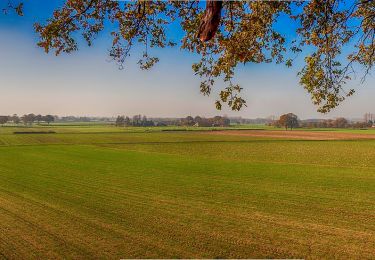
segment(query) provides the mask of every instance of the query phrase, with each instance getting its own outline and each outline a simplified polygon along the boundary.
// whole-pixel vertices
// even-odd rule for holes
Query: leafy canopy
[[[285,127],[286,129],[290,128],[291,130],[299,126],[298,119],[297,115],[296,115],[292,113],[287,113],[289,114],[285,114],[281,115],[278,121],[278,124]]]
[[[204,42],[199,39],[198,35],[202,19],[206,21],[205,10],[206,5],[199,1],[144,1],[118,2],[110,0],[66,0],[63,6],[54,11],[52,17],[44,24],[35,23],[35,29],[41,38],[38,45],[48,52],[53,51],[58,55],[63,52],[70,53],[78,49],[76,37],[78,31],[90,46],[99,32],[110,23],[112,42],[109,55],[122,68],[134,45],[139,44],[145,46],[138,63],[141,69],[149,69],[160,60],[150,54],[152,48],[161,48],[178,45],[180,48],[200,55],[200,61],[191,65],[195,74],[201,77],[200,92],[209,96],[215,83],[219,78],[224,80],[226,87],[219,92],[216,107],[220,110],[223,103],[227,103],[233,110],[239,110],[247,103],[240,95],[242,87],[233,83],[235,69],[239,64],[254,63],[282,63],[290,67],[299,52],[306,54],[305,64],[299,73],[300,83],[311,96],[312,102],[318,106],[318,111],[324,113],[328,112],[353,93],[353,89],[345,90],[345,85],[351,78],[355,71],[359,71],[364,79],[373,67],[375,54],[374,42],[375,32],[375,1],[367,0],[351,0],[271,1],[223,1],[218,17],[219,27],[211,40]],[[279,28],[280,18],[286,15],[299,26],[296,32],[297,37],[284,35]],[[179,42],[174,42],[167,33],[168,28],[178,23],[185,34]]]

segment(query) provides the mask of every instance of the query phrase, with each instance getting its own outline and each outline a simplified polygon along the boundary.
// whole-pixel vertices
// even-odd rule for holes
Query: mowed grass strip
[[[374,144],[370,141],[310,142],[275,141],[255,140],[243,144],[233,137],[221,137],[222,143],[215,138],[199,143],[193,141],[202,141],[202,134],[187,134],[180,143],[166,143],[168,135],[158,143],[146,144],[158,140],[159,136],[144,134],[143,144],[107,144],[103,147],[103,141],[116,141],[116,137],[105,135],[92,140],[101,145],[62,145],[44,146],[42,140],[40,145],[0,147],[0,253],[7,258],[132,258],[136,257],[149,258],[199,257],[208,258],[368,258],[374,257],[375,231],[375,196],[374,167],[363,155],[370,156]],[[170,140],[178,141],[181,134],[170,133]],[[353,165],[339,163],[347,160],[358,163]],[[139,141],[143,138],[139,135],[130,135]],[[320,149],[323,155],[320,160],[317,153]],[[334,149],[334,145],[344,147],[340,150]],[[311,153],[314,161],[308,159]]]

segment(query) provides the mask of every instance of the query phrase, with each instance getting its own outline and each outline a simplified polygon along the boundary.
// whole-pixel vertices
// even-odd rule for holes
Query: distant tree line
[[[134,126],[138,127],[142,126],[146,127],[147,126],[155,126],[155,122],[151,120],[148,120],[146,116],[136,115],[131,118],[130,118],[127,116],[118,116],[116,119],[115,125],[119,127]]]
[[[221,127],[228,126],[230,125],[230,121],[227,117],[217,116],[210,118],[208,118],[197,116],[194,119],[191,115],[187,117],[180,120],[180,125],[185,126],[190,126],[209,127],[214,127],[212,126]]]
[[[230,120],[226,117],[216,116],[212,118],[208,118],[197,116],[194,118],[191,116],[187,116],[186,118],[174,119],[168,119],[164,120],[160,119],[155,120],[149,119],[146,116],[136,115],[131,118],[127,116],[119,116],[116,118],[115,125],[119,127],[134,126],[168,126],[172,125],[177,126],[198,126],[202,127],[223,126],[230,126]]]
[[[326,119],[304,120],[299,120],[297,116],[291,113],[281,115],[279,119],[268,124],[276,127],[284,127],[286,130],[296,128],[368,128],[374,126],[375,122],[371,120],[367,120],[360,122],[351,122],[346,119],[341,117],[334,119]]]
[[[17,125],[21,124],[26,125],[31,125],[34,123],[40,124],[42,122],[49,124],[55,121],[55,117],[51,115],[37,115],[30,113],[32,114],[26,114],[20,117],[16,114],[15,114],[11,116],[0,116],[0,125],[3,125],[7,123],[12,123]]]
[[[55,116],[55,121],[58,122],[66,123],[79,122],[113,122],[114,118],[108,117],[97,117],[79,116],[63,116],[61,117]]]
[[[232,124],[242,125],[247,124],[251,124],[256,125],[254,124],[262,125],[266,125],[271,123],[275,121],[276,120],[276,116],[272,116],[271,114],[271,116],[264,118],[259,118],[251,119],[239,117],[229,117],[231,125]]]
[[[365,113],[364,118],[364,122],[371,123],[374,125],[375,125],[375,114],[371,113]]]
[[[301,127],[310,128],[367,128],[372,127],[374,122],[370,121],[366,122],[365,121],[361,122],[351,122],[344,118],[340,117],[341,118],[312,121],[301,121],[300,123]]]

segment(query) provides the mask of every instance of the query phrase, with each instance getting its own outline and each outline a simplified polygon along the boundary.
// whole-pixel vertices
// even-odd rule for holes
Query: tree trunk
[[[199,37],[201,41],[205,42],[211,40],[215,35],[218,29],[220,23],[222,6],[223,2],[222,1],[208,0],[206,2],[206,8],[204,16],[199,27],[198,37]]]

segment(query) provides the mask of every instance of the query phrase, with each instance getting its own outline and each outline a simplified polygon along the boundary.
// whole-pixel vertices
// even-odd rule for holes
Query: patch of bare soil
[[[305,131],[295,130],[291,131],[267,130],[241,130],[239,131],[233,130],[229,131],[214,131],[210,133],[216,135],[238,136],[261,137],[288,139],[314,140],[343,140],[366,139],[375,139],[375,134],[358,134],[354,133],[334,132],[329,132],[321,131],[323,132]]]

